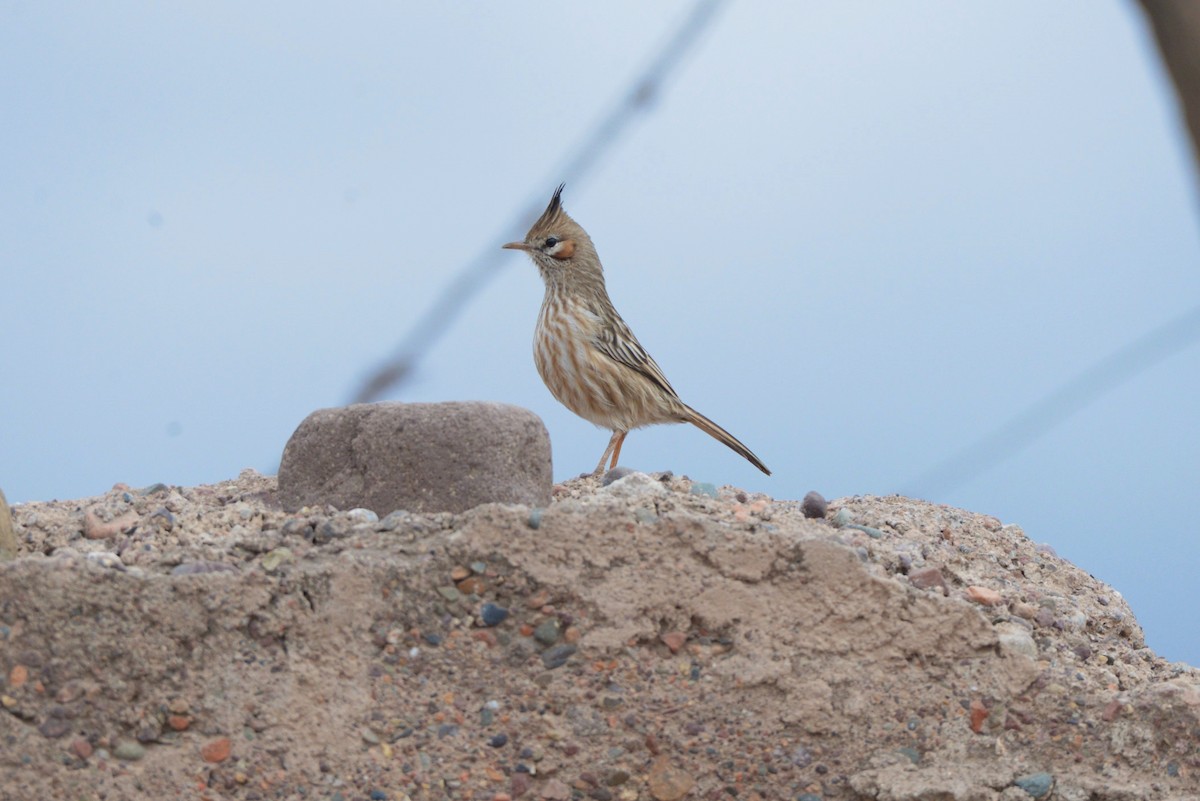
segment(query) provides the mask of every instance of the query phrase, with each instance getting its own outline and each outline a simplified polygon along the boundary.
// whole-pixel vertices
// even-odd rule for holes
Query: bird
[[[565,185],[558,186],[545,210],[521,241],[505,243],[502,248],[524,251],[538,268],[546,289],[534,332],[534,358],[539,374],[554,397],[575,414],[611,432],[611,438],[592,476],[598,476],[616,467],[625,438],[631,430],[655,424],[690,423],[735,451],[768,476],[772,473],[752,451],[729,432],[682,401],[654,359],[646,351],[615,308],[607,292],[601,262],[590,236],[564,209],[561,196]]]

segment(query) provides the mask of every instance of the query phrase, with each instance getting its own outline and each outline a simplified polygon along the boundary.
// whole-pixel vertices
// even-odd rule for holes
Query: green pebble
[[[1017,778],[1013,783],[1035,799],[1040,799],[1048,796],[1054,786],[1054,779],[1052,775],[1046,772],[1030,774]]]
[[[853,518],[850,512],[846,508],[841,508],[836,512],[831,520],[832,523],[835,527],[840,528],[849,524],[852,522]]]
[[[477,561],[470,563],[469,567],[473,573],[477,574],[481,574],[485,572],[487,567],[486,563],[481,561]]]
[[[450,602],[454,602],[460,600],[461,594],[454,586],[443,586],[437,588],[438,593],[445,599]]]
[[[527,522],[528,526],[532,529],[539,529],[543,518],[544,510],[540,508],[535,508],[530,511]]]
[[[920,753],[915,748],[909,747],[902,747],[898,749],[898,753],[908,758],[914,765],[919,763],[920,757]]]
[[[113,753],[116,758],[124,761],[136,761],[142,759],[145,755],[146,751],[145,747],[138,743],[130,741],[121,741],[116,747]]]
[[[285,563],[291,561],[293,555],[289,548],[278,548],[270,551],[262,558],[262,567],[268,572],[273,572]]]
[[[533,635],[536,640],[545,645],[552,645],[558,640],[560,633],[559,621],[552,619],[545,621],[536,628]]]
[[[697,482],[692,484],[690,490],[690,494],[698,496],[705,496],[717,498],[717,488],[713,483],[707,482]]]

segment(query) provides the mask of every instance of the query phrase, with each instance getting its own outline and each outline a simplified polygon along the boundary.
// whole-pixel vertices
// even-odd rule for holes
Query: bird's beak
[[[510,242],[502,245],[502,249],[510,249],[530,251],[531,247],[523,242]]]

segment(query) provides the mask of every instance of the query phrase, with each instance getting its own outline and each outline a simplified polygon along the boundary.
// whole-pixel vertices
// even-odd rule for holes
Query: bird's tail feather
[[[753,452],[735,437],[714,422],[690,407],[685,407],[689,415],[686,420],[721,442],[746,459],[765,474],[771,475],[771,472]]]

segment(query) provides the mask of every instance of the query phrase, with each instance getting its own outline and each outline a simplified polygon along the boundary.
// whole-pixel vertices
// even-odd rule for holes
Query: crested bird
[[[564,185],[558,186],[542,216],[531,227],[523,241],[506,243],[502,247],[526,252],[537,267],[546,287],[535,330],[534,355],[537,370],[553,396],[575,414],[613,433],[593,475],[601,475],[610,456],[609,470],[616,467],[624,440],[632,429],[663,423],[691,423],[735,451],[768,476],[771,472],[751,450],[719,425],[684,403],[616,310],[607,294],[601,262],[589,234],[564,210],[561,199]]]

